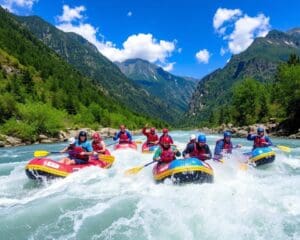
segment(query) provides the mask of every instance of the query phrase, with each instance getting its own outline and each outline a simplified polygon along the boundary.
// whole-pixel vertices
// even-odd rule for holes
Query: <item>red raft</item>
[[[61,177],[65,177],[72,173],[80,170],[83,168],[93,166],[97,166],[101,168],[108,168],[112,165],[113,161],[91,160],[86,164],[67,165],[62,163],[60,163],[49,158],[35,158],[30,161],[26,166],[25,168],[26,174],[30,179],[41,179],[44,177],[50,178]]]
[[[120,144],[120,143],[115,145],[114,148],[116,150],[126,149],[130,149],[137,150],[137,144],[134,142],[130,143],[126,143]]]

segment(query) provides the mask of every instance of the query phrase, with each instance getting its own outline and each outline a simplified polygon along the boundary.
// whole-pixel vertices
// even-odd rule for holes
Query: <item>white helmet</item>
[[[195,134],[191,134],[190,136],[190,140],[196,140],[196,135]]]
[[[69,144],[75,144],[76,141],[74,137],[72,137],[68,139]]]

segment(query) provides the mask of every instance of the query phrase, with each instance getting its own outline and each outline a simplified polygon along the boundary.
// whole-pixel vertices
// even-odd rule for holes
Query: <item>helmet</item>
[[[163,128],[162,131],[164,133],[168,133],[168,129],[167,128]]]
[[[69,144],[72,145],[70,144],[75,144],[76,140],[74,137],[72,137],[68,139]]]
[[[163,137],[161,141],[161,144],[166,144],[170,145],[172,142],[171,138],[167,136],[168,137]]]
[[[260,127],[257,128],[257,133],[259,133],[264,132],[264,128]]]
[[[79,133],[79,137],[82,136],[88,137],[87,136],[87,132],[85,131],[80,131]]]
[[[101,140],[101,138],[99,134],[100,133],[95,132],[94,134],[93,132],[92,138],[95,140],[99,140],[97,141]]]
[[[195,134],[191,134],[190,136],[190,140],[196,140],[196,135]]]
[[[199,134],[198,138],[198,142],[201,143],[206,143],[206,138],[205,134]]]
[[[123,130],[125,130],[125,125],[123,123],[121,126],[120,124],[120,129]]]
[[[227,131],[225,131],[224,134],[224,138],[229,137],[233,136],[232,135],[231,132]]]
[[[151,127],[150,132],[155,133],[155,128],[153,127]]]

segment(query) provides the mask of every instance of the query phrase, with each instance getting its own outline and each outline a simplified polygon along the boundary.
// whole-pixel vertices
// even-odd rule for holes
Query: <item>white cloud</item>
[[[172,71],[174,67],[174,65],[177,63],[175,62],[171,62],[173,63],[168,63],[167,65],[162,67],[163,69],[164,70],[168,72]]]
[[[83,18],[83,15],[80,13],[83,12],[87,9],[83,6],[79,6],[74,8],[70,8],[68,5],[64,5],[63,8],[63,14],[60,16],[58,16],[58,21],[61,22],[71,22],[75,20],[79,20]]]
[[[130,11],[127,13],[128,18],[129,17],[131,17],[133,13]]]
[[[209,59],[211,55],[207,49],[203,49],[196,53],[196,56],[197,60],[201,63],[205,63],[206,65],[209,61]]]
[[[26,9],[31,10],[34,3],[38,2],[38,0],[1,0],[0,3],[0,4],[3,8],[7,8],[10,12],[17,12],[17,8],[22,8]]]
[[[239,9],[234,9],[218,8],[214,16],[213,21],[213,25],[216,31],[220,33],[220,34],[224,34],[226,30],[226,28],[225,27],[221,28],[220,27],[227,21],[233,20],[234,19],[242,14],[242,11]]]
[[[87,23],[83,23],[82,18],[80,13],[77,18],[73,18],[73,20],[77,19],[80,20],[78,24],[74,24],[73,22],[69,22],[65,21],[57,25],[58,28],[66,32],[74,32],[84,37],[90,42],[95,45],[100,52],[112,61],[117,61],[121,62],[127,60],[125,59],[140,58],[146,60],[150,62],[156,62],[161,63],[165,65],[170,69],[172,65],[168,66],[167,59],[172,53],[175,49],[176,42],[175,40],[171,41],[159,40],[155,39],[152,34],[148,33],[149,34],[140,33],[129,36],[126,41],[122,43],[122,48],[117,48],[115,44],[109,41],[99,41],[97,37],[99,34],[99,29]],[[75,16],[74,14],[71,16]]]
[[[229,49],[233,54],[237,54],[243,51],[248,48],[256,37],[262,37],[266,36],[270,29],[269,20],[269,18],[262,14],[260,14],[256,17],[250,17],[246,15],[235,22],[235,26],[234,30],[231,35],[230,33],[228,45]]]
[[[216,31],[222,36],[223,40],[227,41],[228,45],[228,49],[221,48],[220,53],[222,56],[228,51],[234,54],[237,54],[245,50],[249,47],[256,37],[262,37],[266,36],[270,29],[269,18],[263,14],[259,14],[255,17],[251,17],[246,14],[243,14],[241,10],[237,9],[225,9],[219,8],[215,14],[213,22],[213,25]],[[231,29],[230,33],[225,33],[229,28]]]

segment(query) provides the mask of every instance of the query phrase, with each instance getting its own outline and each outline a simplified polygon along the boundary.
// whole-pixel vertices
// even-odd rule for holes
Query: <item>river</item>
[[[260,169],[250,168],[246,170],[224,166],[219,163],[210,163],[215,171],[215,182],[211,184],[193,184],[177,186],[168,181],[162,184],[156,184],[153,180],[150,166],[130,177],[125,177],[123,173],[126,169],[149,162],[153,156],[127,150],[112,153],[116,156],[116,163],[108,170],[93,167],[84,169],[65,178],[38,183],[27,178],[24,169],[25,165],[32,157],[35,150],[57,151],[63,148],[65,144],[37,145],[0,149],[0,239],[114,239],[118,240],[129,239],[168,239],[172,240],[193,239],[212,240],[241,239],[245,240],[262,239],[300,239],[300,141],[274,138],[273,143],[292,147],[292,154],[287,154],[276,148],[276,159],[274,163]],[[170,132],[179,149],[183,150],[191,132],[185,131]],[[250,151],[252,143],[242,139],[235,138],[232,142],[242,144],[243,148],[236,150],[245,152]],[[208,143],[213,151],[215,141],[221,136],[213,135],[207,135]],[[145,139],[141,135],[135,139]]]

